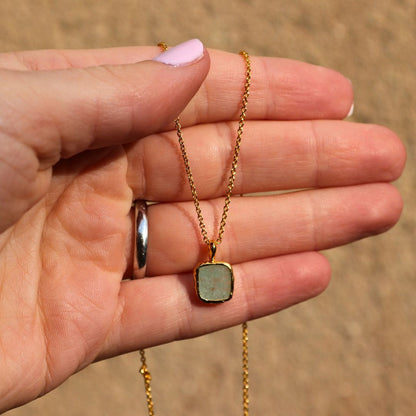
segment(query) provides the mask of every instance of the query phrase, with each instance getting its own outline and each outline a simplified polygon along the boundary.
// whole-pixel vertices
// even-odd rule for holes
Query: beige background
[[[415,148],[416,60],[416,0],[244,0],[164,1],[104,0],[0,0],[0,49],[4,51],[43,48],[86,48],[155,43],[162,39],[174,44],[192,37],[200,37],[207,46],[232,51],[245,47],[251,54],[277,55],[303,60],[335,68],[351,78],[355,87],[356,121],[384,124],[398,132],[408,148],[408,164],[404,175],[397,185],[403,193],[406,205],[401,222],[387,234],[328,252],[333,268],[333,280],[328,290],[318,298],[273,316],[250,323],[251,385],[251,415],[372,415],[383,416],[416,414],[416,335],[414,329],[416,319],[414,238],[415,234]],[[200,338],[155,348],[147,353],[154,375],[154,391],[157,415],[240,415],[240,329],[236,328]],[[141,379],[137,375],[138,357],[135,353],[94,365],[73,377],[53,393],[21,408],[8,412],[9,416],[46,415],[146,415]]]

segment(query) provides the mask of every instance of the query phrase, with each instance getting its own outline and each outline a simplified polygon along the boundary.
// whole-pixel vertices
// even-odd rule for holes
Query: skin
[[[207,249],[202,243],[171,120],[179,115],[209,235],[215,236],[222,207],[241,98],[244,64],[240,56],[218,51],[205,51],[202,60],[178,68],[148,60],[160,52],[154,47],[137,47],[87,51],[35,51],[0,55],[0,251],[0,412],[16,407],[52,390],[74,373],[100,359],[170,341],[200,335],[275,312],[322,293],[328,283],[331,269],[320,251],[385,231],[398,221],[402,207],[401,197],[390,183],[400,176],[405,162],[405,149],[395,134],[386,128],[340,121],[347,115],[353,99],[351,83],[335,71],[284,59],[252,57],[253,73],[251,95],[234,194],[275,191],[300,190],[295,192],[233,198],[226,231],[215,258],[233,263],[236,280],[234,299],[224,304],[213,306],[198,303],[193,287],[192,268],[207,257]],[[131,203],[135,198],[161,202],[149,208],[148,279],[130,281],[132,258],[132,226]]]

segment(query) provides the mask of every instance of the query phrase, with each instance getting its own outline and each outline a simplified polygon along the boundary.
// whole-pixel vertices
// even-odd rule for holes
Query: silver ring
[[[135,214],[134,229],[135,233],[134,242],[133,278],[136,279],[145,277],[146,273],[147,248],[148,242],[148,230],[147,207],[146,202],[141,200],[137,200],[133,202],[134,206]]]

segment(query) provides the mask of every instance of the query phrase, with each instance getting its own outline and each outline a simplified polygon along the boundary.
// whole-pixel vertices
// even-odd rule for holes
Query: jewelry
[[[214,240],[210,240],[207,233],[197,192],[184,142],[181,124],[178,117],[175,121],[175,125],[186,172],[191,190],[192,196],[198,219],[202,237],[209,250],[209,260],[197,265],[194,270],[195,287],[198,298],[202,301],[208,303],[221,303],[232,299],[234,287],[234,276],[232,267],[229,263],[215,261],[216,248],[221,244],[231,203],[231,197],[235,182],[236,172],[247,108],[251,78],[251,64],[249,56],[244,50],[239,53],[244,58],[246,65],[246,75],[236,139],[231,168],[223,210],[217,238]],[[247,323],[242,323],[242,347],[243,371],[242,375],[243,387],[243,416],[249,416],[248,348],[248,332]],[[150,381],[151,376],[146,363],[145,350],[140,350],[141,361],[142,365],[140,371],[144,378],[146,396],[149,416],[153,416],[154,412]],[[165,51],[169,48],[165,42],[157,44]]]
[[[189,161],[186,150],[179,118],[175,119],[175,125],[182,155],[199,223],[200,228],[204,243],[208,245],[209,251],[209,261],[199,264],[194,270],[195,286],[198,297],[203,301],[209,303],[217,303],[224,302],[232,298],[234,283],[234,277],[232,268],[230,264],[223,262],[215,262],[215,256],[218,246],[222,241],[231,201],[231,197],[235,182],[236,172],[247,108],[250,84],[251,82],[251,65],[249,55],[244,51],[239,52],[245,60],[246,64],[246,77],[244,89],[240,116],[232,163],[222,215],[218,233],[218,237],[214,240],[210,240],[207,233]],[[166,51],[167,47],[165,43],[158,44]]]
[[[134,248],[133,259],[133,278],[136,279],[145,277],[147,253],[148,233],[147,206],[145,201],[137,200],[133,202],[135,214],[134,226],[135,234]]]

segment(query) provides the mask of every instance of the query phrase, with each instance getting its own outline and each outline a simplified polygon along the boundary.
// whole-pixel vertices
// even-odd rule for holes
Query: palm
[[[85,154],[57,166],[48,194],[2,237],[0,259],[2,266],[2,301],[0,305],[0,316],[9,318],[2,321],[1,334],[2,353],[0,367],[6,369],[19,365],[19,369],[13,369],[43,384],[47,391],[60,380],[92,361],[102,348],[117,311],[120,282],[126,269],[125,247],[130,231],[129,213],[131,201],[131,191],[126,182],[126,157],[122,147],[106,151],[98,151],[93,154]]]

